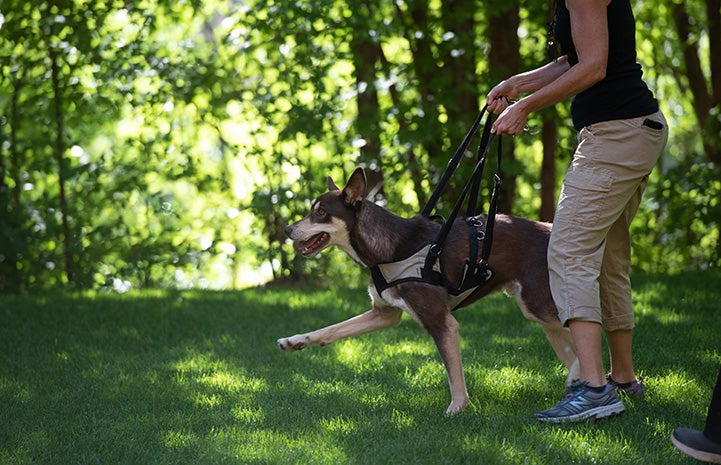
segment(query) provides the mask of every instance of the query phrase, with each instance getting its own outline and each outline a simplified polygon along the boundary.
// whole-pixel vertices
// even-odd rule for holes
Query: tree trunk
[[[420,205],[424,204],[429,194],[420,182],[434,169],[441,171],[445,166],[445,153],[443,149],[443,132],[439,119],[439,103],[436,84],[436,79],[441,76],[441,70],[436,62],[432,47],[433,32],[428,22],[428,2],[423,0],[412,0],[407,2],[409,17],[403,11],[398,2],[393,2],[399,23],[403,24],[404,35],[410,46],[410,50],[413,58],[411,66],[416,79],[419,98],[416,109],[410,117],[412,121],[408,123],[410,127],[417,125],[422,130],[412,129],[418,135],[416,140],[412,141],[410,149],[410,165],[418,165],[412,162],[418,159],[418,155],[424,152],[428,154],[429,166],[415,166],[421,176],[414,178],[415,189]],[[418,154],[413,152],[418,149]]]
[[[19,78],[13,84],[13,91],[10,101],[10,107],[8,113],[9,145],[7,162],[3,154],[3,145],[0,140],[0,208],[2,212],[3,224],[0,234],[0,254],[5,258],[0,265],[0,292],[19,292],[21,287],[21,277],[18,268],[21,247],[21,243],[24,239],[21,233],[20,210],[20,194],[22,190],[19,173],[20,157],[17,138],[17,132],[19,124],[18,111],[20,90],[22,86],[24,71],[21,71]],[[14,182],[12,189],[5,181],[6,176]],[[0,130],[0,135],[4,131]]]
[[[693,108],[701,129],[704,149],[710,162],[721,165],[721,123],[718,116],[721,111],[721,60],[718,56],[721,52],[721,45],[710,40],[711,86],[713,91],[709,93],[709,87],[701,65],[699,54],[697,34],[693,33],[691,26],[692,22],[684,3],[678,3],[673,6],[673,18],[677,33],[682,47],[687,79],[693,99]],[[709,25],[709,38],[721,41],[720,14],[721,0],[706,0]]]
[[[352,31],[351,46],[355,71],[357,98],[357,108],[356,129],[358,137],[363,140],[360,149],[360,161],[365,164],[365,168],[368,185],[368,192],[373,199],[383,196],[383,178],[381,158],[380,122],[378,94],[375,84],[377,79],[376,72],[376,65],[381,62],[380,52],[382,53],[379,43],[368,34],[371,6],[366,2],[365,6],[358,8],[354,17],[355,21],[362,21],[363,24],[356,24]]]
[[[488,18],[490,43],[489,62],[489,77],[493,85],[510,76],[519,72],[520,62],[519,49],[520,45],[517,33],[520,21],[519,14],[519,6],[517,2],[507,2],[503,1],[503,8],[497,8],[489,9]],[[504,174],[501,189],[498,207],[498,211],[511,214],[515,196],[516,176],[512,174]],[[503,145],[503,163],[506,168],[511,167],[511,169],[506,169],[504,173],[513,173],[513,167],[516,163],[513,138],[505,138]]]
[[[684,2],[674,4],[672,12],[674,22],[679,39],[683,49],[683,55],[687,78],[693,100],[693,108],[699,124],[704,150],[709,161],[717,165],[721,165],[721,0],[705,0],[708,27],[709,45],[710,83],[707,83],[701,64],[701,60],[699,56],[698,37],[691,28],[693,22],[689,15]],[[721,260],[721,240],[717,240],[715,261]],[[721,238],[721,225],[717,225],[719,235]]]
[[[64,157],[65,146],[64,139],[64,123],[62,90],[60,84],[58,58],[57,54],[53,52],[51,55],[51,76],[54,94],[53,103],[56,136],[54,149],[56,161],[58,168],[59,196],[59,205],[64,248],[64,256],[66,277],[69,283],[73,283],[77,280],[74,270],[73,238],[69,224],[69,211],[66,190],[66,177],[67,173],[66,164]]]

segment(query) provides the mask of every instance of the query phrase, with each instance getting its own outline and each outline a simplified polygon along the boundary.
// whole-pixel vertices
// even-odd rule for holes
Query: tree
[[[535,2],[383,1],[270,2],[230,0],[87,3],[79,0],[4,1],[0,24],[0,292],[24,292],[63,287],[125,289],[131,286],[232,286],[267,279],[304,279],[329,273],[358,277],[341,253],[329,253],[313,260],[300,259],[283,233],[284,225],[307,212],[312,198],[324,190],[327,174],[340,184],[358,164],[367,168],[377,201],[406,217],[418,213],[472,122],[490,87],[510,74],[544,64],[548,4]],[[648,208],[642,209],[634,226],[637,270],[664,272],[719,265],[720,210],[719,129],[719,0],[667,0],[634,4],[639,24],[639,58],[673,128],[668,150],[648,186]],[[530,116],[527,132],[504,143],[502,210],[530,218],[551,219],[559,180],[576,142],[566,104]],[[437,207],[442,215],[449,211],[473,166],[470,150]],[[489,186],[483,186],[480,208],[490,196]],[[260,268],[266,276],[254,278]]]

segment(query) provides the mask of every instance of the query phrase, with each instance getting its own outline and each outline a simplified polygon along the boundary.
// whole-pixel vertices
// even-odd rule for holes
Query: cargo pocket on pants
[[[580,225],[591,226],[597,222],[606,206],[607,196],[613,186],[613,172],[597,166],[583,166],[587,164],[575,160],[565,177],[554,222],[559,221]]]

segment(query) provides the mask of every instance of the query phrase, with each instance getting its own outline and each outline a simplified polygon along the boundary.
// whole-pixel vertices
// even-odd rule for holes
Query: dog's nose
[[[285,234],[289,236],[290,236],[293,230],[292,225],[289,225],[284,228],[284,230]]]

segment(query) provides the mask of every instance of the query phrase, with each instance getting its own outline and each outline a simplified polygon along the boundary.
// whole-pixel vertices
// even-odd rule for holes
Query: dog
[[[312,257],[328,247],[338,246],[362,267],[369,267],[402,259],[425,243],[433,240],[441,227],[439,223],[423,216],[402,218],[366,199],[367,182],[364,170],[357,167],[341,190],[327,177],[329,191],[314,199],[309,215],[286,227],[285,232],[303,256]],[[459,325],[449,309],[450,294],[445,287],[424,282],[412,281],[398,284],[379,293],[372,281],[369,287],[372,309],[345,321],[314,331],[278,339],[277,344],[283,351],[296,351],[314,345],[324,346],[338,340],[398,325],[404,311],[417,321],[433,338],[447,373],[451,398],[446,414],[451,415],[461,411],[470,404],[463,372],[459,335]],[[461,305],[467,305],[495,291],[502,290],[514,296],[525,317],[540,324],[556,354],[568,370],[567,385],[579,377],[579,368],[570,332],[561,325],[549,286],[546,254],[551,225],[498,213],[495,222],[493,245],[488,264],[494,276]],[[459,218],[451,228],[440,256],[446,278],[452,282],[460,282],[463,262],[469,255],[469,233],[465,220]],[[477,219],[485,221],[486,215],[480,215]]]

